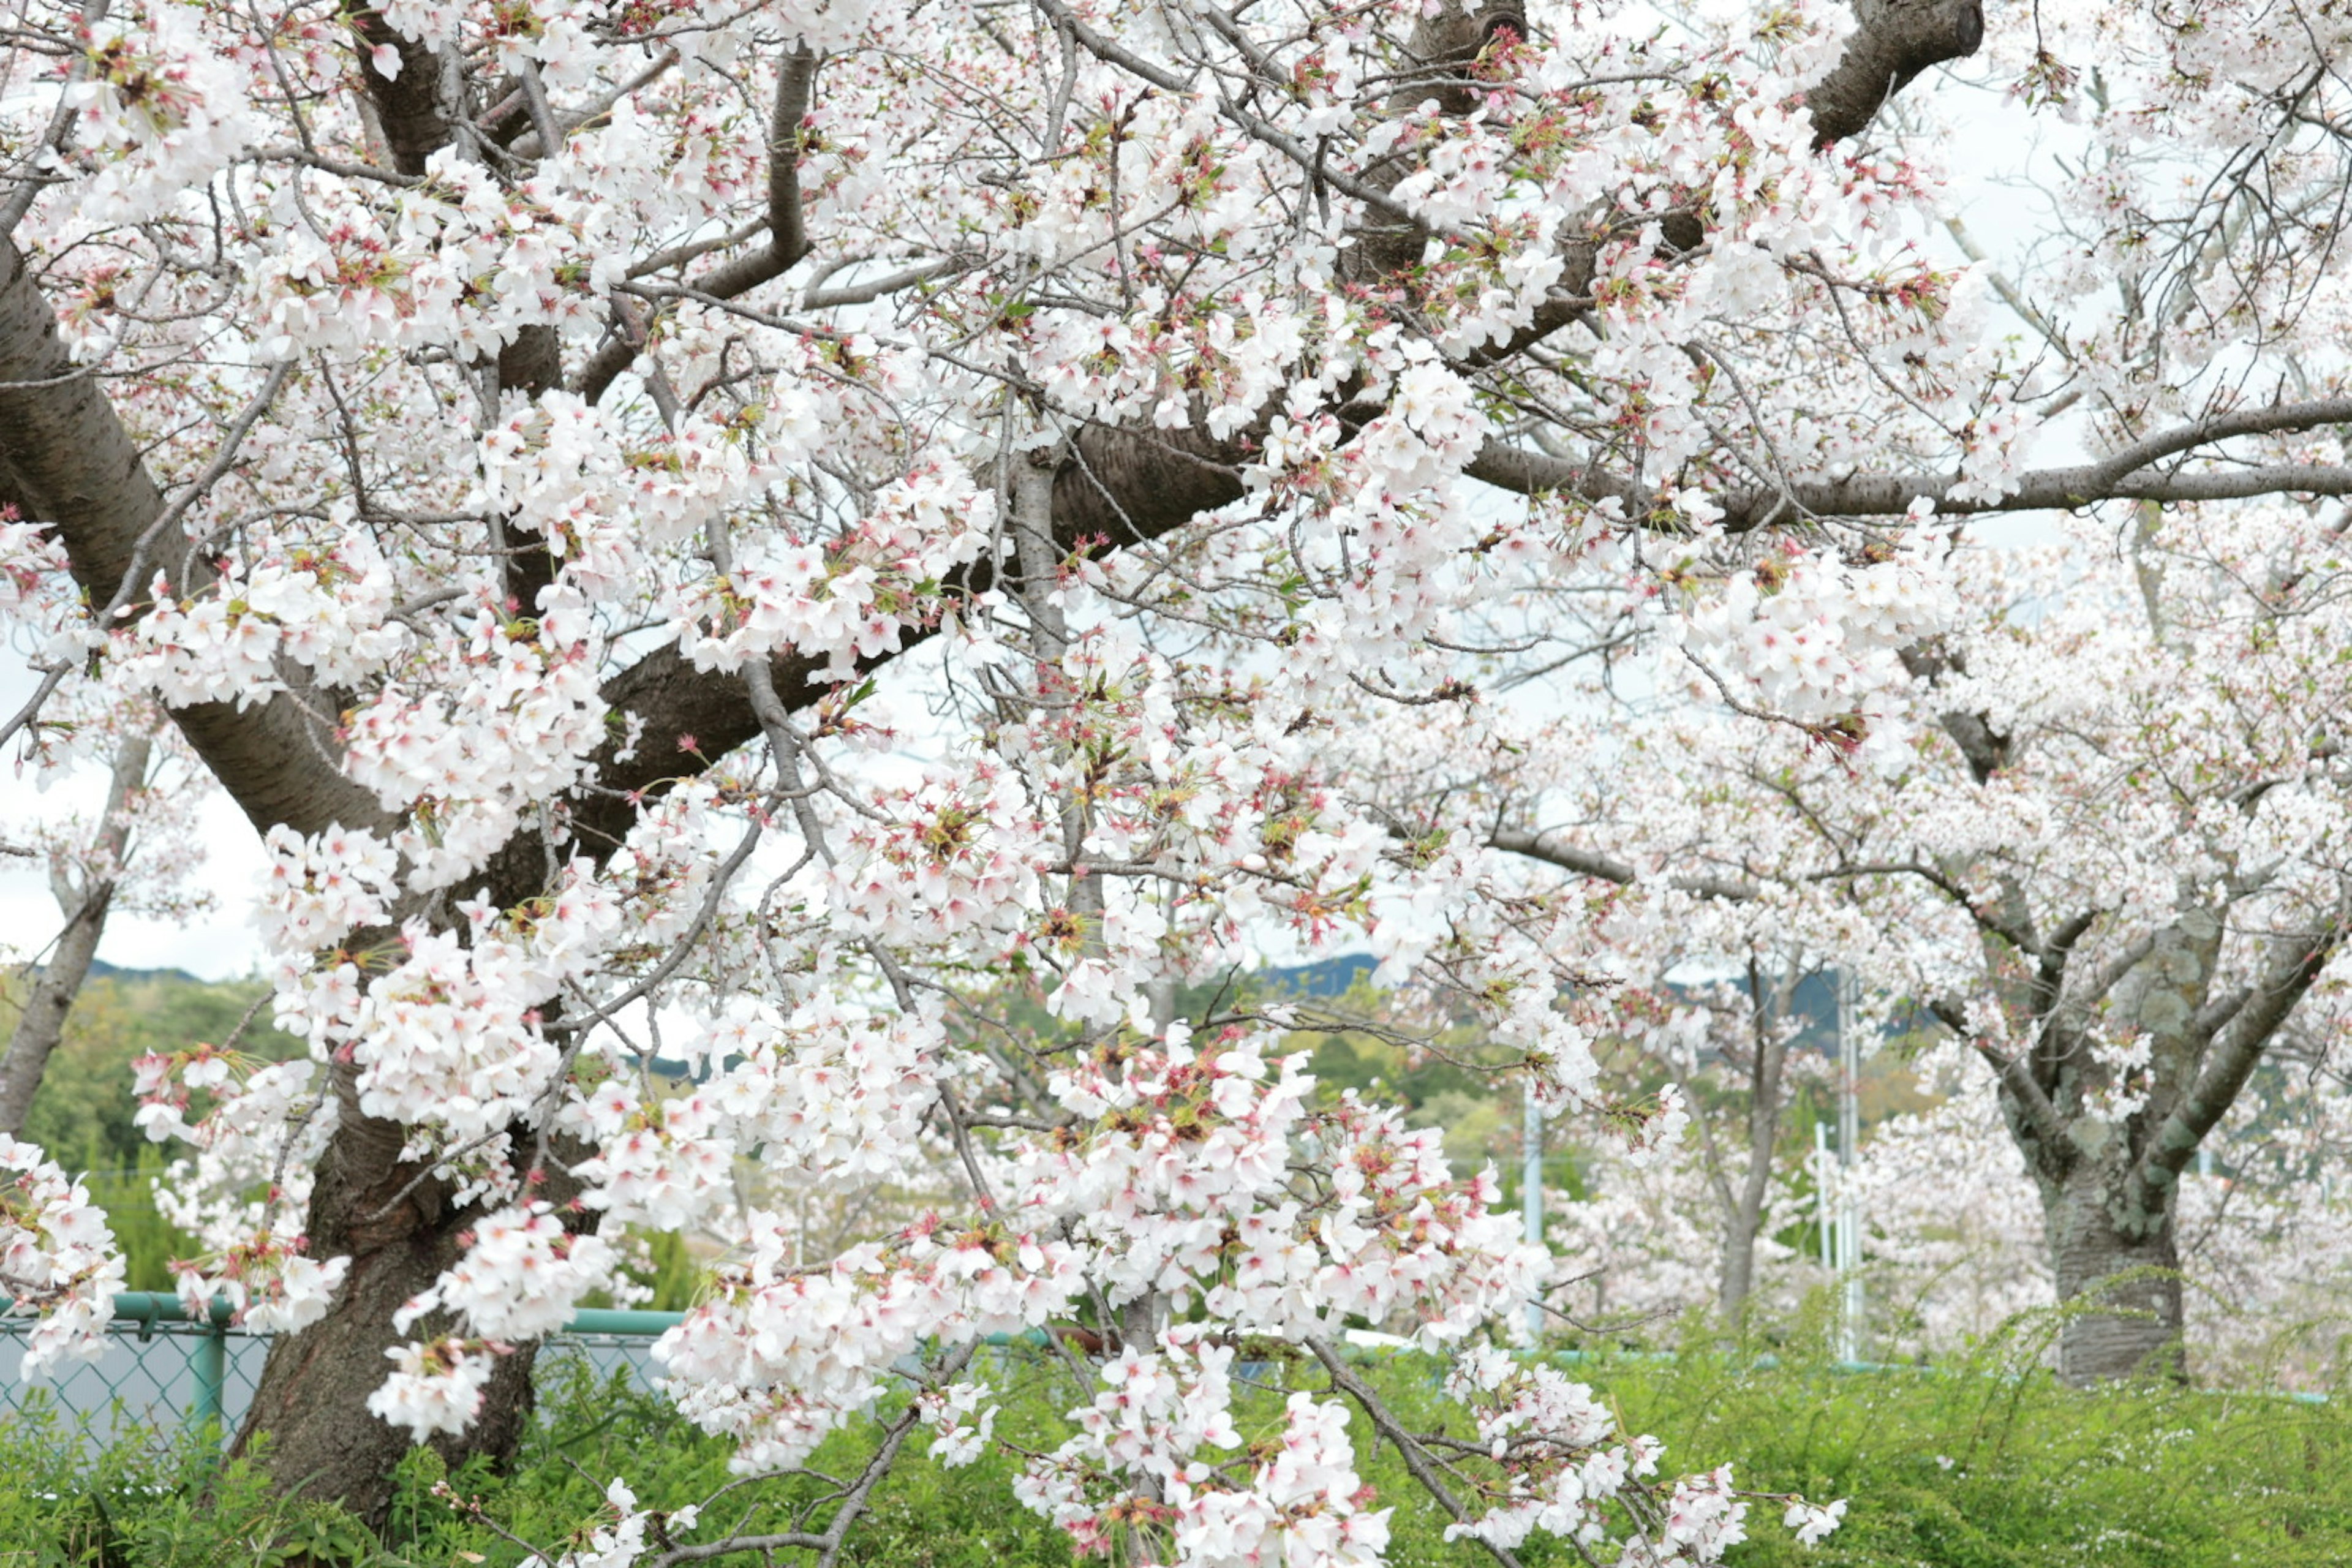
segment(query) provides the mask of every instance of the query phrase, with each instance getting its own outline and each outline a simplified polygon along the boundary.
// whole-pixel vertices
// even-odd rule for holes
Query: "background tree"
[[[87,978],[129,858],[134,796],[147,787],[152,744],[147,732],[126,735],[115,748],[104,806],[87,843],[71,846],[79,855],[49,854],[49,881],[66,921],[57,937],[41,954],[0,1063],[0,1132],[13,1137],[20,1132],[49,1058],[62,1038],[69,1012]]]
[[[2096,525],[2054,529],[2046,546],[1958,552],[1954,577],[1973,611],[1907,659],[1916,675],[1835,747],[1799,730],[1761,728],[1736,714],[1667,711],[1627,759],[1665,765],[1645,778],[1624,767],[1558,805],[1589,847],[1575,853],[1671,867],[1687,828],[1676,808],[1649,816],[1649,802],[1706,795],[1713,836],[1703,875],[1743,879],[1722,901],[1790,911],[1788,920],[1851,922],[1845,951],[1894,1004],[1916,998],[1997,1074],[2001,1111],[2042,1195],[2048,1260],[2061,1300],[2112,1300],[2122,1310],[2071,1318],[2061,1343],[2062,1369],[2082,1380],[2123,1374],[2177,1342],[2182,1323],[2175,1194],[2180,1177],[2294,1019],[2311,1041],[2335,1036],[2343,881],[2335,685],[2318,673],[2336,656],[2334,523],[2285,507],[2233,513],[2225,526],[2143,517],[2120,547]]]
[[[20,1135],[78,998],[86,984],[110,916],[121,913],[184,923],[215,909],[215,892],[201,882],[205,849],[194,827],[197,810],[207,795],[202,773],[172,737],[155,732],[161,718],[148,703],[133,702],[107,712],[102,695],[93,694],[72,742],[26,770],[51,787],[80,760],[97,761],[108,773],[101,805],[91,821],[73,815],[15,830],[43,861],[64,922],[47,944],[24,952],[26,983],[0,1065],[0,1133]]]

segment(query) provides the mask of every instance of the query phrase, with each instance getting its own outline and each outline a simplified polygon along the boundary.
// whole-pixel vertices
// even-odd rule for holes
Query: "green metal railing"
[[[5,1365],[5,1351],[30,1327],[30,1319],[0,1318],[0,1421],[45,1405],[81,1426],[86,1437],[110,1443],[131,1433],[178,1430],[225,1436],[234,1428],[233,1384],[248,1393],[258,1373],[258,1350],[268,1337],[232,1324],[229,1302],[219,1298],[196,1315],[174,1294],[131,1291],[115,1296],[107,1352],[98,1363],[74,1365],[37,1383],[22,1377],[21,1365]],[[586,1355],[619,1349],[635,1376],[645,1370],[635,1353],[684,1318],[681,1312],[582,1309],[548,1347]],[[1596,1370],[1612,1362],[1674,1362],[1673,1352],[1550,1350],[1540,1353],[1554,1364],[1580,1371]],[[1941,1375],[1948,1368],[1843,1361],[1829,1369],[1838,1373]],[[1048,1343],[1042,1330],[989,1336],[988,1342],[998,1355]],[[2280,1396],[2305,1404],[2326,1404],[2326,1394],[2290,1392]],[[1776,1368],[1780,1358],[1765,1353],[1752,1363],[1759,1371]],[[170,1346],[184,1348],[184,1363],[170,1364]],[[232,1352],[239,1342],[253,1349],[241,1358]]]
[[[194,1426],[225,1426],[225,1405],[227,1377],[227,1342],[234,1309],[227,1300],[215,1297],[210,1303],[206,1321],[195,1327],[196,1346],[189,1358],[188,1422]],[[134,1326],[139,1342],[148,1342],[160,1323],[189,1323],[193,1320],[185,1303],[176,1295],[156,1292],[119,1293],[114,1298],[113,1326]]]
[[[27,1380],[20,1363],[0,1370],[0,1419],[45,1404],[88,1429],[102,1426],[110,1436],[130,1428],[230,1431],[233,1385],[241,1382],[247,1393],[258,1369],[253,1355],[236,1356],[232,1348],[241,1342],[257,1346],[268,1338],[233,1324],[230,1302],[216,1297],[200,1315],[173,1293],[128,1292],[115,1295],[107,1350],[99,1362],[63,1368],[47,1379]],[[562,1348],[637,1350],[682,1320],[681,1312],[582,1309],[550,1343]],[[23,1338],[31,1320],[0,1317],[0,1350]],[[184,1366],[173,1365],[167,1346],[184,1349]]]

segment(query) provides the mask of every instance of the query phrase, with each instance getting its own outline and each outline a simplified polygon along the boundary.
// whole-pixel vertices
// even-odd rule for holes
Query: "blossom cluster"
[[[1270,1073],[1262,1038],[1234,1037],[1195,1047],[1179,1028],[1160,1048],[1076,1065],[1052,1085],[1062,1104],[1094,1123],[1095,1132],[1069,1148],[1034,1142],[1020,1154],[1008,1200],[1020,1212],[1050,1208],[1067,1215],[1114,1303],[1159,1291],[1180,1311],[1195,1300],[1242,1331],[1290,1337],[1337,1331],[1349,1317],[1413,1320],[1428,1343],[1455,1341],[1503,1307],[1531,1293],[1538,1264],[1517,1242],[1514,1222],[1491,1209],[1497,1194],[1490,1173],[1457,1180],[1433,1130],[1407,1131],[1400,1114],[1348,1099],[1329,1112],[1308,1114],[1312,1082],[1295,1056]],[[1288,1166],[1293,1141],[1311,1137],[1330,1174],[1316,1203],[1293,1191]]]
[[[749,1256],[719,1274],[712,1297],[657,1342],[655,1354],[669,1373],[680,1408],[706,1428],[735,1438],[734,1468],[754,1474],[799,1462],[838,1426],[879,1398],[888,1371],[930,1339],[959,1340],[1036,1327],[1066,1314],[1084,1285],[1077,1249],[1048,1234],[1004,1226],[947,1231],[933,1219],[913,1226],[900,1246],[861,1244],[816,1267],[802,1268],[792,1261],[792,1228],[782,1215],[753,1213],[744,1222],[754,1242]]]
[[[509,620],[481,607],[463,640],[451,639],[402,679],[389,681],[349,719],[345,771],[392,809],[408,811],[409,825],[393,836],[393,845],[411,865],[410,885],[425,888],[446,885],[477,868],[518,829],[530,805],[571,785],[606,735],[606,706],[596,681],[597,633],[572,595],[559,588],[534,619]]]
[[[236,63],[215,54],[199,22],[200,8],[179,0],[142,0],[100,15],[86,31],[86,68],[67,90],[88,142],[107,156],[79,197],[94,222],[136,222],[169,209],[182,192],[215,174],[262,132]]]
[[[757,557],[740,558],[728,579],[694,584],[667,609],[683,630],[680,646],[700,668],[739,667],[745,658],[790,652],[824,664],[831,678],[846,679],[862,661],[900,650],[908,629],[939,615],[942,581],[989,548],[995,514],[993,495],[975,489],[962,469],[941,465],[913,472],[886,490],[856,526],[823,548],[785,538],[761,547]]]
[[[37,1319],[26,1336],[23,1359],[28,1373],[54,1370],[70,1360],[94,1358],[103,1347],[105,1329],[113,1313],[112,1295],[123,1283],[124,1262],[102,1212],[90,1204],[87,1188],[69,1179],[38,1147],[0,1134],[0,1172],[6,1173],[5,1186],[0,1186],[0,1286],[13,1310],[32,1311]]]
[[[1332,1568],[1371,1568],[1384,1560],[1390,1510],[1379,1508],[1358,1473],[1344,1408],[1303,1392],[1290,1395],[1280,1437],[1247,1447],[1232,1417],[1234,1348],[1205,1342],[1193,1331],[1170,1331],[1149,1353],[1130,1346],[1102,1367],[1103,1391],[1076,1413],[1077,1433],[1055,1451],[1032,1460],[1014,1491],[1024,1504],[1059,1525],[1080,1552],[1114,1552],[1126,1529],[1139,1523],[1167,1531],[1175,1561],[1199,1568],[1238,1568],[1271,1561]]]
[[[349,1256],[318,1257],[303,1229],[304,1208],[315,1178],[315,1163],[335,1125],[334,1101],[320,1094],[315,1067],[308,1058],[265,1065],[202,1042],[180,1052],[150,1054],[135,1063],[142,1104],[135,1121],[152,1141],[182,1138],[194,1144],[194,1153],[176,1160],[154,1186],[157,1212],[198,1243],[194,1256],[173,1260],[176,1289],[191,1314],[209,1314],[215,1300],[227,1302],[232,1321],[257,1332],[296,1331],[325,1316],[352,1265]],[[210,1109],[190,1123],[192,1090],[210,1095]]]
[[[388,565],[361,534],[327,552],[299,546],[250,562],[231,558],[182,587],[187,597],[174,597],[163,573],[154,576],[151,606],[119,642],[124,676],[170,703],[262,700],[282,688],[281,659],[307,667],[323,682],[346,684],[380,670],[409,640],[406,629],[388,618],[394,606],[394,580]]]
[[[544,1202],[494,1213],[473,1226],[463,1257],[424,1294],[406,1302],[394,1317],[398,1331],[436,1310],[460,1315],[481,1339],[509,1342],[539,1338],[562,1326],[583,1296],[607,1282],[615,1262],[614,1249],[598,1236],[572,1234]]]
[[[618,1073],[582,1098],[566,1121],[593,1140],[599,1152],[578,1168],[593,1184],[584,1201],[617,1220],[672,1229],[702,1220],[710,1207],[732,1202],[732,1152],[759,1147],[774,1167],[846,1182],[898,1173],[937,1097],[936,1078],[943,1043],[938,1019],[919,1015],[874,1017],[813,1002],[782,1019],[762,1009],[741,1008],[680,1049],[709,1065],[705,1081],[688,1092],[664,1095]]]
[[[1885,692],[1908,684],[1897,655],[1942,631],[1958,607],[1948,580],[1924,549],[1898,561],[1850,566],[1827,552],[1771,559],[1736,574],[1689,616],[1687,639],[1692,651],[1724,660],[1745,689],[1769,710],[1805,721],[1887,705]]]

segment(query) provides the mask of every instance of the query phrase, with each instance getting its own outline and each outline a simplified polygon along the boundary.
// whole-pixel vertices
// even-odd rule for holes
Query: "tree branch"
[[[1552,835],[1511,828],[1497,828],[1488,836],[1489,847],[1539,861],[1579,875],[1631,887],[1643,880],[1631,865],[1592,850],[1563,842]],[[1679,891],[1731,901],[1752,901],[1763,896],[1760,889],[1749,883],[1698,874],[1681,874],[1660,879],[1665,886]]]
[[[1512,1552],[1477,1532],[1467,1509],[1456,1499],[1412,1433],[1402,1426],[1373,1392],[1351,1370],[1326,1341],[1310,1335],[1303,1342],[1323,1365],[1336,1385],[1362,1409],[1380,1434],[1390,1441],[1416,1481],[1460,1524],[1470,1529],[1470,1535],[1504,1568],[1521,1568]]]
[[[1819,146],[1825,148],[1866,128],[1886,100],[1930,67],[1974,54],[1983,37],[1983,20],[1979,0],[1855,0],[1857,26],[1835,68],[1805,95]]]
[[[2029,1124],[2044,1147],[2054,1151],[2063,1145],[2064,1127],[2047,1094],[2035,1080],[2023,1058],[2002,1054],[1973,1034],[1959,1005],[1948,1000],[1929,1001],[1928,1010],[1970,1047],[1992,1068],[2010,1095],[2019,1115]]]
[[[782,276],[809,253],[798,165],[803,121],[809,111],[818,58],[803,44],[797,44],[780,68],[771,126],[766,210],[767,244],[718,267],[692,285],[697,292],[722,300],[734,298]],[[637,354],[636,345],[617,339],[598,352],[578,377],[577,390],[588,402],[596,402]]]
[[[2340,919],[2331,919],[2306,941],[2281,943],[2265,974],[2215,1037],[2195,1084],[2178,1102],[2151,1138],[2132,1175],[2133,1194],[2150,1205],[2173,1185],[2205,1137],[2228,1111],[2261,1059],[2276,1031],[2311,987],[2342,941],[2345,928]]]
[[[0,500],[15,504],[26,518],[55,525],[66,547],[72,574],[92,605],[137,611],[150,531],[168,510],[135,441],[93,380],[63,376],[73,368],[51,311],[16,247],[0,241]],[[244,710],[224,701],[173,710],[173,717],[209,767],[260,831],[282,822],[308,835],[335,823],[377,830],[389,825],[373,793],[346,779],[320,757],[320,728],[298,701],[281,698]],[[173,588],[184,595],[210,580],[209,567],[196,560]]]
[[[2097,921],[2100,910],[2086,910],[2066,921],[2042,945],[2032,994],[2033,1007],[2037,1016],[2048,1014],[2055,1005],[2062,991],[2064,969],[2074,946]]]
[[[2031,954],[2041,951],[2030,932],[1980,908],[1959,883],[1933,866],[1914,862],[1876,862],[1840,867],[1807,875],[1806,881],[1842,880],[1864,877],[1906,875],[1926,881],[1967,913],[1981,931],[1998,938],[2021,952]]]
[[[446,60],[438,51],[395,30],[373,5],[347,12],[347,19],[362,40],[360,72],[399,174],[423,175],[431,156],[450,142],[462,111],[451,90],[454,61]],[[388,78],[377,70],[372,50],[387,45],[395,49],[400,66],[395,75]]]
[[[2021,474],[1999,499],[1959,499],[1952,493],[1964,485],[1958,475],[1865,474],[1841,479],[1797,480],[1769,489],[1730,489],[1715,498],[1727,531],[1737,532],[1809,520],[1905,515],[1918,500],[1932,503],[1936,515],[1951,517],[2076,508],[2115,499],[2183,503],[2281,494],[2352,495],[2352,465],[2282,464],[2183,472],[2148,472],[2151,463],[2213,442],[2251,435],[2284,435],[2352,422],[2352,399],[2324,399],[2248,410],[2184,425],[2147,438],[2105,460]],[[1525,447],[1489,443],[1465,470],[1470,477],[1514,493],[1573,495],[1597,503],[1616,500],[1629,521],[1643,521],[1658,498],[1655,488]]]
[[[835,1562],[846,1541],[848,1532],[867,1507],[874,1490],[891,1469],[904,1443],[920,1421],[922,1408],[912,1401],[891,1425],[822,1534],[803,1531],[760,1535],[739,1535],[711,1542],[676,1547],[647,1559],[648,1568],[666,1568],[679,1563],[706,1561],[737,1552],[794,1550],[816,1552],[821,1568]],[[975,1347],[968,1342],[950,1352],[937,1376],[950,1381],[969,1363]]]

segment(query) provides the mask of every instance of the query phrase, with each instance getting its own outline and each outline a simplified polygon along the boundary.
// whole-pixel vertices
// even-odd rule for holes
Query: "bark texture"
[[[102,935],[131,837],[125,814],[133,794],[143,785],[152,752],[151,738],[142,733],[124,740],[117,752],[103,816],[89,846],[89,869],[79,885],[61,874],[54,879],[67,921],[31,989],[0,1066],[0,1135],[18,1135],[89,972]]]
[[[242,1456],[266,1442],[265,1464],[280,1491],[341,1503],[380,1527],[391,1502],[391,1473],[411,1445],[406,1433],[368,1414],[365,1402],[389,1372],[387,1351],[436,1331],[429,1321],[395,1333],[392,1316],[427,1288],[464,1252],[463,1234],[484,1209],[450,1204],[448,1184],[399,1157],[405,1129],[358,1111],[354,1068],[337,1067],[334,1077],[341,1120],[318,1169],[307,1226],[312,1254],[353,1260],[333,1309],[307,1330],[274,1340],[251,1405],[229,1452]],[[502,1463],[515,1453],[533,1410],[533,1346],[499,1360],[485,1390],[479,1419],[461,1436],[438,1437],[430,1445],[453,1466],[477,1455]],[[576,1194],[577,1184],[559,1178],[540,1190],[561,1211]]]
[[[0,241],[0,501],[16,505],[24,516],[58,526],[76,581],[94,605],[107,605],[128,581],[132,594],[123,607],[136,616],[154,573],[161,572],[172,592],[184,596],[200,591],[215,578],[205,554],[174,527],[152,541],[146,537],[167,509],[133,438],[93,379],[78,373],[60,339],[54,312],[14,243]],[[388,825],[372,793],[344,778],[331,760],[328,730],[297,701],[281,699],[242,710],[226,702],[174,709],[171,717],[258,831],[282,822],[308,835],[334,824],[375,828]]]
[[[1817,144],[1824,147],[1859,132],[1869,124],[1885,102],[1928,68],[1974,54],[1983,39],[1984,26],[1979,0],[1855,0],[1857,27],[1837,66],[1807,95],[1807,104],[1815,126]]]
[[[2018,900],[2010,914],[1990,913],[1989,948],[2011,948],[2035,964],[2011,1000],[2011,1010],[2035,1019],[2030,1049],[2013,1058],[1978,1047],[1999,1075],[2003,1116],[2042,1197],[2049,1257],[2060,1301],[2078,1309],[2061,1328],[2061,1373],[2070,1383],[2089,1384],[2152,1373],[2186,1376],[2179,1348],[2184,1318],[2177,1245],[2178,1179],[2198,1146],[2225,1115],[2342,937],[2336,920],[2274,939],[2256,984],[2229,992],[2215,987],[2225,924],[2221,910],[2193,905],[2099,965],[2076,961],[2074,948],[2102,917],[2089,910],[2046,935],[2034,929]],[[2146,1037],[2148,1060],[2120,1078],[2094,1030],[2102,1027]],[[1950,1023],[1961,1016],[1952,1003],[1935,1008]]]
[[[2140,1177],[2159,1110],[2203,1064],[2209,1043],[2195,1037],[2197,1017],[2210,990],[2221,927],[2210,911],[2191,909],[2152,935],[2135,960],[2095,975],[2068,975],[2070,951],[2021,925],[2013,934],[2038,942],[2050,982],[2016,1004],[2039,1009],[2040,1022],[2030,1058],[2001,1076],[2000,1101],[2011,1137],[2025,1158],[2043,1205],[2047,1251],[2059,1300],[2074,1309],[2061,1328],[2060,1371],[2067,1381],[2083,1385],[2158,1371],[2185,1372],[2179,1353],[2182,1317],[2172,1187],[2147,1185]],[[2152,1041],[2149,1074],[2137,1083],[2116,1083],[2089,1027],[2095,1009],[2105,1009],[2118,1026],[2137,1026]],[[2117,1093],[2137,1089],[2146,1099],[2140,1110],[2119,1117],[2106,1108]]]
[[[2183,1298],[2175,1217],[2168,1208],[2159,1215],[2136,1215],[2126,1226],[2116,1222],[2113,1176],[2095,1170],[2043,1190],[2045,1234],[2059,1300],[2081,1309],[2063,1322],[2059,1348],[2059,1374],[2069,1383],[2087,1384],[2151,1374],[2179,1375]]]

